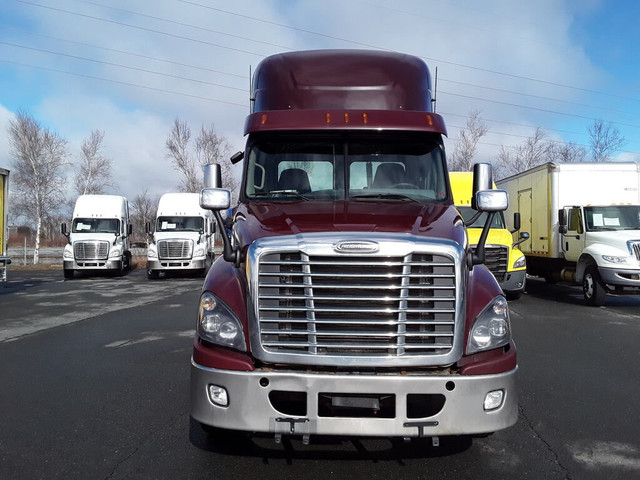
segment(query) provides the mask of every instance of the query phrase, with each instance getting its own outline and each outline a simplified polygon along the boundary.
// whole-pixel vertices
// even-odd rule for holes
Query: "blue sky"
[[[471,110],[479,110],[490,131],[479,144],[478,160],[494,161],[500,146],[512,147],[521,143],[540,126],[551,140],[588,145],[588,126],[597,118],[611,123],[627,140],[615,160],[640,160],[640,34],[636,24],[640,11],[637,1],[545,0],[518,3],[511,0],[394,0],[234,0],[1,0],[0,5],[0,167],[12,168],[6,126],[15,111],[24,109],[69,142],[70,161],[77,160],[80,144],[95,128],[105,132],[103,153],[112,159],[118,183],[113,191],[132,198],[146,188],[153,195],[173,190],[179,183],[166,158],[164,144],[175,117],[188,122],[195,133],[202,125],[213,126],[228,139],[234,152],[243,148],[242,127],[248,108],[249,71],[265,56],[289,50],[328,48],[374,48],[400,51],[422,57],[438,77],[438,112],[444,116],[449,132],[446,147],[451,152]]]

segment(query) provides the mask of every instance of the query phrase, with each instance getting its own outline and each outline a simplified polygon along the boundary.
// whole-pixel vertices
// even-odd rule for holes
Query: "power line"
[[[172,78],[218,87],[239,91],[246,92],[246,89],[224,85],[186,77],[168,74],[151,70],[119,64],[111,62],[101,61],[89,58],[73,55],[56,52],[33,47],[29,47],[8,42],[0,41],[0,44],[8,45],[14,47],[69,58],[105,65],[147,73]]]
[[[248,105],[196,95],[163,89],[127,82],[74,72],[51,68],[38,65],[34,65],[10,60],[0,59],[0,62],[12,64],[20,66],[33,68],[74,76],[96,80],[122,85],[144,89],[157,92],[181,96],[219,103],[246,108],[248,107]]]

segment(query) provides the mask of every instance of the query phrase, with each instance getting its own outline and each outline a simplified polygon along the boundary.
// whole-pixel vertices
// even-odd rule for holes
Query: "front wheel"
[[[72,269],[63,269],[64,277],[66,279],[73,279],[74,277],[74,270]]]
[[[602,306],[605,302],[606,290],[601,281],[600,276],[595,266],[588,266],[585,272],[583,280],[583,292],[586,303],[591,306]]]

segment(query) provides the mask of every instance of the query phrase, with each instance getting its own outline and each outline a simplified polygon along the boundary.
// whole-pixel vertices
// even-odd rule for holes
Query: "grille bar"
[[[637,260],[640,261],[640,241],[636,242],[629,242]]]

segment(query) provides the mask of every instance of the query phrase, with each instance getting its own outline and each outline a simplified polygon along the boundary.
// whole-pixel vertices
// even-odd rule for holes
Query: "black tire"
[[[72,269],[63,269],[64,277],[66,279],[73,279],[74,277],[74,270]]]
[[[590,266],[586,268],[583,279],[583,292],[586,303],[591,306],[604,306],[606,294],[606,289],[601,280],[596,266]]]

